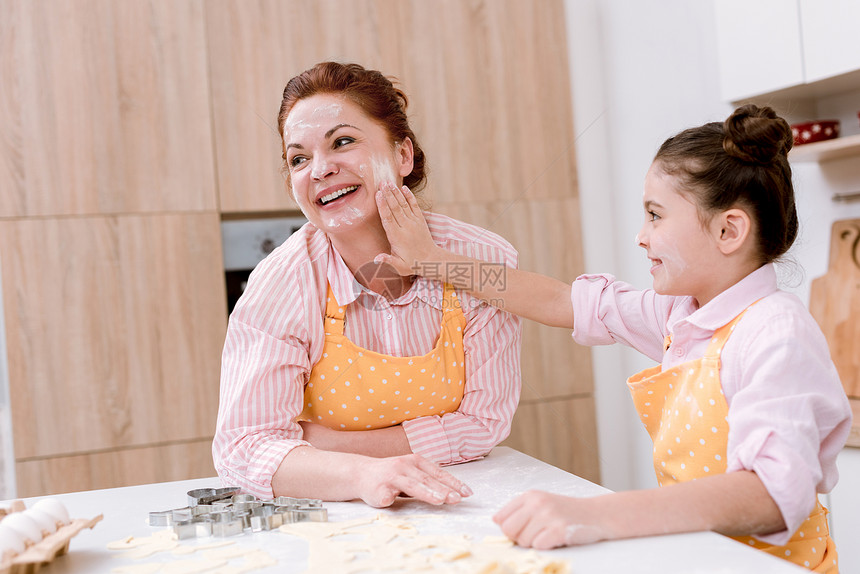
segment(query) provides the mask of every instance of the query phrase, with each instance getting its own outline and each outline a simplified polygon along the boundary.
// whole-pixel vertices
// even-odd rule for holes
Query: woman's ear
[[[716,235],[717,244],[721,252],[725,255],[730,255],[735,253],[743,247],[750,236],[752,231],[752,223],[750,218],[745,210],[738,208],[731,208],[720,214],[714,221],[715,224],[714,231]]]
[[[413,144],[410,138],[406,137],[402,142],[395,143],[395,152],[399,177],[406,177],[412,172],[413,168],[414,153]]]

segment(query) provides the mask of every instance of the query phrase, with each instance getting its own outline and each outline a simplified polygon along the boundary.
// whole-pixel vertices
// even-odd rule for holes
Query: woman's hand
[[[386,263],[395,268],[401,276],[422,275],[422,264],[432,260],[438,248],[433,240],[426,222],[414,196],[408,187],[397,188],[393,183],[385,182],[377,192],[376,199],[382,223],[391,246],[391,254],[381,253],[373,260],[379,264]]]
[[[402,456],[378,459],[369,459],[357,476],[360,498],[370,506],[379,508],[390,506],[398,496],[403,495],[435,505],[456,504],[473,493],[470,488],[437,465],[416,454]]]
[[[611,518],[604,507],[605,497],[583,498],[576,498],[539,491],[529,491],[514,499],[499,511],[493,518],[506,536],[521,546],[545,550],[561,546],[592,543],[598,541],[616,538],[608,522]]]

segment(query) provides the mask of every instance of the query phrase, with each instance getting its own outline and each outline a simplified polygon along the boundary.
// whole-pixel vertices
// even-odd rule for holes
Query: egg
[[[69,523],[70,521],[69,513],[63,504],[56,498],[46,498],[38,501],[34,504],[32,508],[41,510],[53,518],[64,525]]]
[[[21,536],[15,531],[4,524],[0,523],[0,558],[8,551],[10,551],[15,555],[23,553],[25,549],[25,543]]]
[[[51,516],[43,510],[38,508],[31,508],[24,511],[23,514],[33,519],[42,531],[51,534],[57,531],[57,521]]]
[[[42,540],[42,534],[41,529],[33,519],[21,512],[15,512],[8,515],[0,521],[0,525],[4,525],[13,530],[21,536],[22,536],[25,542],[35,543]]]

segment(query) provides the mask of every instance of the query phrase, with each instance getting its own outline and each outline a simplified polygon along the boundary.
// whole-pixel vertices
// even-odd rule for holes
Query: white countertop
[[[389,509],[378,510],[359,502],[325,503],[331,521],[339,521],[390,512],[395,515],[440,514],[445,516],[445,531],[467,533],[480,540],[485,535],[498,536],[502,533],[491,519],[492,515],[516,494],[533,488],[574,496],[592,496],[610,491],[509,448],[497,447],[486,459],[447,468],[450,472],[468,484],[476,494],[457,505],[440,508],[406,499]],[[545,553],[554,559],[568,559],[572,574],[689,573],[729,573],[752,572],[759,574],[809,572],[715,533],[700,533],[632,539],[555,550]],[[107,550],[107,543],[129,536],[144,537],[164,528],[148,527],[148,512],[187,506],[187,490],[221,486],[217,478],[210,478],[56,495],[65,504],[73,518],[90,518],[103,513],[104,519],[91,530],[85,529],[72,539],[69,552],[41,568],[39,574],[82,573],[93,574],[110,573],[112,568],[141,562],[119,556],[119,552]],[[275,531],[252,533],[247,529],[244,535],[228,538],[239,544],[262,548],[280,561],[279,566],[254,572],[298,574],[306,569],[307,542]],[[175,558],[168,554],[150,556],[145,561],[169,561]],[[25,499],[28,508],[38,499]],[[224,539],[206,538],[201,543]]]

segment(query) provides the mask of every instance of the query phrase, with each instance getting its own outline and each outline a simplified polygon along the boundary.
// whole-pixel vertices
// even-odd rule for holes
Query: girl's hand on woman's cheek
[[[545,550],[557,547],[590,543],[614,538],[606,523],[607,516],[600,497],[588,498],[576,498],[539,491],[529,491],[517,497],[500,510],[493,518],[506,536],[521,546]]]
[[[421,274],[422,264],[432,259],[434,253],[437,248],[417,201],[407,186],[399,188],[390,182],[384,182],[377,191],[376,198],[381,220],[391,246],[391,254],[381,253],[373,260],[379,264],[386,263],[395,268],[399,274],[404,276]]]

